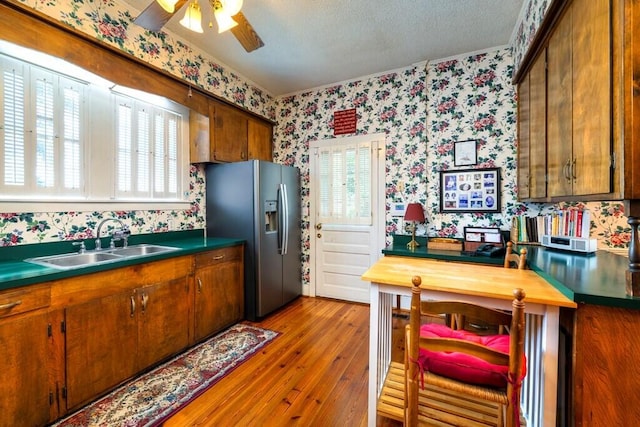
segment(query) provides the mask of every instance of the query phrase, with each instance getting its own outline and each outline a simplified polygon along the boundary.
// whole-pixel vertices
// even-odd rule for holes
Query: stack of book
[[[569,237],[589,238],[591,225],[590,212],[584,209],[565,209],[555,211],[550,214],[535,217],[519,216],[514,216],[512,220],[511,235],[511,240],[517,243],[525,243],[538,244],[542,242],[542,235]]]

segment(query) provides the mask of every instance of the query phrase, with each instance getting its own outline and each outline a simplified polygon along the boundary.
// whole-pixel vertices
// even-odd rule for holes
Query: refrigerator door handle
[[[284,202],[285,204],[284,197],[285,197],[284,192],[283,184],[279,184],[278,187],[278,250],[281,255],[285,254],[284,253],[284,247],[286,228],[285,209]]]
[[[284,255],[288,253],[288,247],[290,220],[289,205],[288,201],[287,188],[286,184],[281,184],[282,188],[283,201],[284,209],[284,224],[283,249],[282,254]]]

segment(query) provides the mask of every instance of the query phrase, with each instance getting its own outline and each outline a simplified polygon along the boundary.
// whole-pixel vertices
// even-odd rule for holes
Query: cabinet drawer
[[[214,250],[199,254],[196,255],[195,264],[196,268],[217,264],[225,262],[238,261],[242,260],[243,254],[243,245],[228,247]]]
[[[0,318],[6,317],[50,306],[51,297],[50,284],[43,285],[29,286],[0,292]]]

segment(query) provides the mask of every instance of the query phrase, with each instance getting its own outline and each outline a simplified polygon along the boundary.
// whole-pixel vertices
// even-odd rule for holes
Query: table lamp
[[[416,227],[416,221],[421,223],[425,222],[424,210],[420,203],[410,203],[407,207],[405,212],[404,219],[406,221],[413,221],[412,234],[412,239],[407,245],[408,248],[413,250],[420,245],[415,239]]]

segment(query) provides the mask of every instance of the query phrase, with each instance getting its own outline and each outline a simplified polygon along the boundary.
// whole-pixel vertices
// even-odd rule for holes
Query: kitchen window
[[[46,203],[56,204],[50,210],[59,211],[61,203],[72,202],[75,211],[81,203],[106,204],[105,208],[112,209],[115,202],[119,208],[157,208],[183,208],[187,203],[183,190],[188,186],[188,110],[166,99],[118,87],[85,72],[70,75],[40,66],[12,56],[0,54],[0,209],[6,211],[9,204],[37,203],[32,210],[47,211]]]

